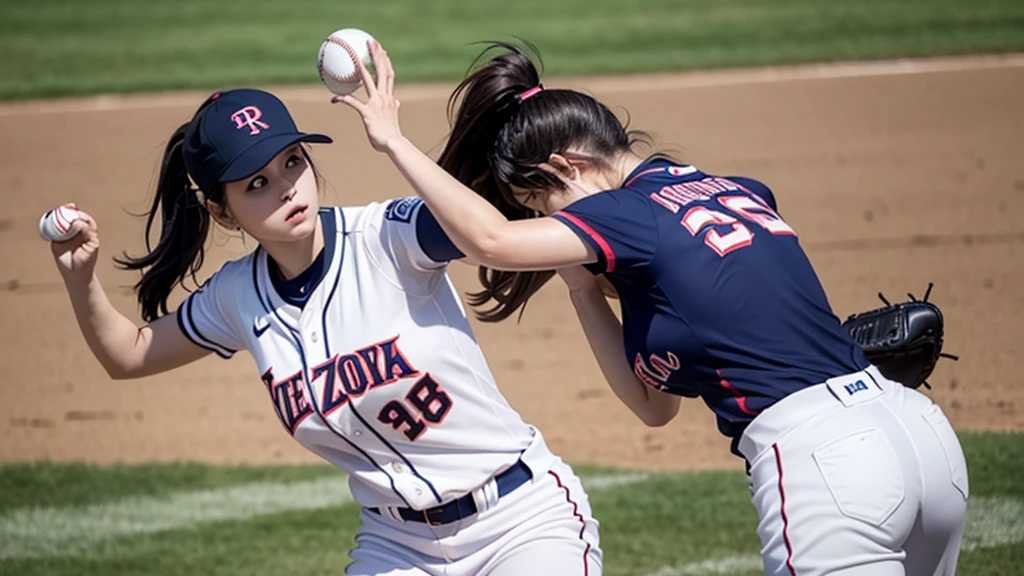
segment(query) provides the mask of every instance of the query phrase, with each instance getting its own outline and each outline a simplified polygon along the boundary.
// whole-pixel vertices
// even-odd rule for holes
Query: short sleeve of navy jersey
[[[598,262],[585,267],[595,274],[618,272],[627,274],[631,271],[649,264],[653,258],[658,242],[657,224],[649,202],[644,194],[636,189],[624,188],[597,193],[577,201],[551,216],[569,227],[582,239],[592,246],[598,256]]]
[[[409,223],[413,222],[417,244],[426,256],[435,262],[440,263],[463,258],[464,254],[452,243],[434,216],[419,197],[407,197],[393,200],[388,205],[384,213],[385,219],[397,222]]]

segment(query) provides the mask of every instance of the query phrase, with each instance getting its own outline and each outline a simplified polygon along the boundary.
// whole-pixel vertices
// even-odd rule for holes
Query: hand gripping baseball
[[[376,81],[363,64],[356,60],[367,96],[366,102],[362,102],[351,95],[337,95],[332,98],[332,103],[341,102],[356,110],[361,116],[369,141],[374,149],[382,152],[387,150],[389,142],[402,137],[398,113],[400,104],[393,94],[395,73],[387,53],[376,40],[367,42],[377,75]]]
[[[91,279],[98,256],[100,245],[96,221],[84,212],[79,212],[79,217],[71,225],[70,236],[68,240],[51,242],[51,250],[58,268],[66,282],[87,282]]]

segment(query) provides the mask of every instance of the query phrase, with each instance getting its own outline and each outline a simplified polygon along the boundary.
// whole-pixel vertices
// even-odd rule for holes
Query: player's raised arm
[[[109,300],[94,270],[100,246],[96,221],[83,212],[76,212],[78,219],[70,224],[63,241],[55,241],[51,244],[54,257],[65,282],[78,324],[89,347],[112,379],[136,378],[163,372],[191,362],[206,355],[210,352],[194,345],[180,331],[173,315],[160,318],[142,327],[138,326],[115,309]]]
[[[376,150],[386,152],[417,193],[426,203],[456,246],[472,260],[486,266],[504,270],[547,270],[597,261],[595,251],[562,223],[544,218],[511,221],[491,204],[438,165],[401,134],[398,117],[399,102],[393,95],[394,72],[386,51],[374,41],[369,45],[377,73],[376,81],[359,62],[367,94],[367,102],[361,102],[351,95],[337,95],[332,101],[346,103],[360,114],[372,145]]]
[[[592,249],[565,225],[553,219],[543,218],[510,221],[493,206],[457,181],[426,156],[408,140],[403,138],[389,142],[388,154],[416,191],[426,202],[454,243],[474,261],[489,267],[504,270],[546,270],[593,262],[597,259]]]
[[[123,256],[114,260],[123,268],[143,272],[135,289],[145,326],[140,327],[113,307],[94,272],[100,245],[97,224],[92,218],[73,207],[66,213],[59,209],[47,214],[39,229],[43,237],[52,241],[52,251],[67,288],[80,328],[91,350],[113,379],[143,377],[172,369],[203,357],[212,350],[227,357],[240,347],[236,339],[223,334],[231,332],[230,326],[216,334],[209,330],[203,332],[204,339],[196,335],[197,323],[207,326],[206,319],[219,319],[219,301],[210,289],[200,300],[195,311],[183,322],[179,315],[169,314],[167,302],[172,291],[187,277],[192,277],[202,264],[206,237],[213,220],[225,214],[215,202],[223,199],[224,184],[210,183],[205,199],[215,209],[216,217],[204,203],[191,181],[185,163],[184,148],[197,142],[186,143],[190,123],[184,123],[175,130],[165,148],[158,180],[146,226],[146,238],[155,227],[161,236],[155,246],[146,245],[147,252],[139,257]],[[215,93],[199,109],[204,110],[219,98]],[[48,218],[57,220],[57,229],[43,225]],[[196,293],[187,302],[195,305]]]

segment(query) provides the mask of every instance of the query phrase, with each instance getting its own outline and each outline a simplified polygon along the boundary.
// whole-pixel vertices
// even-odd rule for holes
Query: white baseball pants
[[[941,576],[954,575],[965,521],[968,486],[967,469],[959,441],[941,409],[922,394],[886,379],[873,366],[864,371],[832,379],[789,396],[756,417],[741,438],[739,448],[750,464],[752,500],[759,517],[758,531],[767,576]]]
[[[602,572],[602,554],[599,546],[598,523],[592,516],[588,498],[580,482],[569,466],[559,460],[549,471],[500,498],[494,507],[452,524],[430,526],[424,523],[397,520],[363,510],[361,514],[362,525],[356,536],[357,547],[349,554],[353,561],[345,571],[347,576],[600,576]]]

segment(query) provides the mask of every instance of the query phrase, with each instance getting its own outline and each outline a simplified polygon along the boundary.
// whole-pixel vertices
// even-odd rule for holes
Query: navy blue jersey
[[[751,178],[710,176],[691,166],[683,166],[655,157],[635,169],[622,188],[587,196],[553,215],[591,245],[598,254],[599,262],[586,266],[595,274],[604,273],[618,291],[622,310],[625,351],[637,377],[652,388],[684,396],[701,397],[716,414],[720,432],[736,439],[757,414],[789,394],[832,377],[868,367],[867,360],[832,311],[818,279],[793,230],[777,215],[774,196],[765,185]]]

